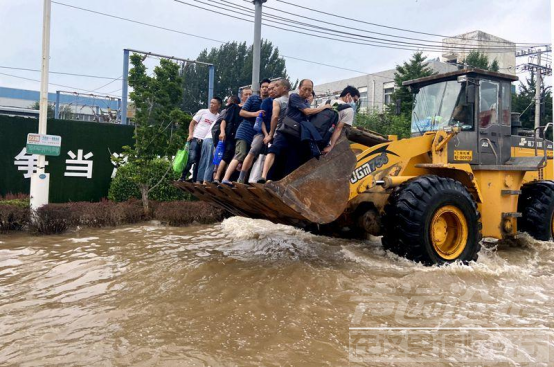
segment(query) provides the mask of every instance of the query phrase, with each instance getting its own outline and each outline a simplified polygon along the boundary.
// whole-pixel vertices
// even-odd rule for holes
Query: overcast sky
[[[442,35],[454,35],[480,30],[514,42],[551,42],[551,20],[550,1],[546,0],[475,0],[455,1],[433,0],[354,0],[350,1],[312,0],[301,1],[289,0],[289,2],[372,23]],[[130,48],[193,59],[205,48],[217,47],[220,43],[147,27],[81,11],[52,3],[51,54],[50,70],[118,78],[122,73],[122,49]],[[59,0],[64,3],[223,41],[245,41],[251,44],[253,37],[252,24],[181,4],[172,0]],[[271,40],[279,49],[281,54],[369,73],[390,69],[410,58],[413,51],[391,49],[351,44],[287,32],[263,26],[262,37]],[[0,66],[40,69],[43,0],[0,0]],[[437,41],[442,38],[398,31],[349,21],[302,9],[274,0],[268,0],[266,5],[293,13],[370,31]],[[319,83],[357,76],[362,74],[289,59],[287,63],[288,74],[293,78],[310,78]],[[96,89],[111,81],[107,80],[50,74],[50,82],[88,90]],[[41,84],[0,74],[0,86],[38,90]],[[38,80],[40,73],[0,68],[0,72]],[[115,81],[97,92],[120,94],[121,82]],[[240,0],[233,0],[226,3],[253,9],[253,4]],[[50,85],[50,92],[65,88]],[[425,52],[433,58],[440,54]],[[350,42],[350,36],[340,37]],[[221,3],[213,2],[219,7],[225,7]],[[271,10],[267,9],[267,13],[276,14]],[[286,13],[283,17],[294,18]],[[183,0],[193,4],[193,0]]]

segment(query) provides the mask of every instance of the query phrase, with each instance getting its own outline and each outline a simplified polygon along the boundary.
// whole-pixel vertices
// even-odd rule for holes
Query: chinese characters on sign
[[[14,165],[17,166],[19,171],[24,171],[23,178],[31,178],[32,173],[36,173],[37,167],[38,155],[26,153],[28,152],[25,146],[15,158]],[[47,161],[45,161],[45,165],[49,165]]]
[[[71,151],[66,152],[70,158],[65,160],[66,164],[64,176],[71,177],[83,177],[88,179],[92,179],[93,163],[93,153],[91,152],[84,154],[82,149],[78,149],[76,154]],[[29,154],[25,146],[15,158],[14,156],[14,164],[18,170],[24,172],[23,177],[26,179],[30,178],[32,174],[37,171],[38,154]],[[46,160],[45,165],[50,164]]]
[[[83,149],[78,149],[76,154],[70,150],[66,154],[70,157],[65,160],[65,168],[64,177],[78,177],[90,179],[92,178],[93,170],[93,159],[94,155],[91,151],[85,154]],[[24,172],[23,177],[26,179],[30,178],[32,174],[37,171],[38,154],[30,154],[25,146],[14,159],[14,166],[16,166],[18,170]],[[128,162],[128,157],[118,153],[114,153],[110,158],[111,162],[114,167],[111,177],[113,179],[117,173],[117,169]],[[46,160],[45,165],[50,164]]]
[[[115,153],[114,152],[111,156],[111,162],[114,167],[112,173],[111,177],[112,179],[116,176],[118,168],[122,166],[128,162],[128,157],[123,154]],[[122,160],[118,159],[122,157]]]
[[[83,156],[83,150],[79,149],[76,156],[71,150],[67,153],[72,159],[66,159],[66,171],[63,176],[72,177],[85,177],[91,179],[92,177],[93,161],[88,159],[94,155],[90,152]]]

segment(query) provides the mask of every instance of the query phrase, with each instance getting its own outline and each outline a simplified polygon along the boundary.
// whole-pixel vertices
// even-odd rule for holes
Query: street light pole
[[[41,85],[39,107],[39,120],[38,133],[44,136],[47,132],[48,95],[49,61],[50,37],[51,9],[51,0],[44,0],[43,19],[42,50]],[[31,209],[37,209],[43,205],[48,204],[49,188],[49,177],[45,173],[45,155],[38,155],[37,164],[37,172],[31,175],[30,202]]]
[[[252,81],[252,88],[254,95],[259,93],[260,66],[261,40],[261,32],[262,10],[262,4],[268,0],[253,0],[255,7],[254,37],[253,50],[253,58]]]

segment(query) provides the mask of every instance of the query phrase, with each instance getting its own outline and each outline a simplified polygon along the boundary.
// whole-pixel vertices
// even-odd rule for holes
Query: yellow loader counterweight
[[[390,139],[376,133],[354,128],[347,130],[329,155],[319,160],[313,159],[282,180],[262,185],[236,185],[232,188],[210,184],[206,185],[178,182],[176,186],[200,198],[222,207],[237,215],[270,220],[342,236],[382,235],[382,242],[385,248],[407,258],[430,265],[459,261],[466,263],[477,259],[482,237],[502,239],[516,236],[519,229],[541,240],[551,240],[554,233],[554,168],[552,162],[552,143],[544,138],[552,123],[534,131],[522,131],[511,113],[511,82],[517,80],[515,76],[474,69],[442,74],[405,82],[415,94],[411,128],[412,138],[399,140]]]

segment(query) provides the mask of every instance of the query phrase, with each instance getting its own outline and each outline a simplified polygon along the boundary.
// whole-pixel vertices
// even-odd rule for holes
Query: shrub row
[[[30,213],[28,207],[23,207],[16,205],[4,204],[1,201],[0,210],[0,233],[4,233],[10,230],[20,230],[27,225],[28,226]]]
[[[224,219],[226,212],[208,203],[202,202],[174,201],[176,202],[163,202],[158,204],[154,210],[154,217],[164,223],[174,226],[187,225],[195,222],[203,224],[209,224],[218,222]]]
[[[142,205],[138,200],[119,203],[103,200],[104,201],[94,203],[88,202],[80,202],[57,204],[48,204],[38,209],[33,215],[33,220],[30,224],[31,231],[43,234],[51,234],[62,233],[70,227],[77,226],[96,227],[113,226],[124,224],[136,223],[144,219]]]
[[[173,186],[173,182],[179,178],[180,174],[175,173],[171,167],[171,162],[165,159],[155,159],[146,163],[147,167],[138,163],[130,162],[118,168],[116,176],[111,182],[108,194],[108,199],[119,202],[127,201],[132,198],[141,199],[141,194],[137,185],[136,181],[150,182],[151,187],[161,180],[160,184],[149,193],[149,198],[154,201],[162,201],[191,200],[191,195]]]
[[[97,203],[85,202],[80,202],[57,204],[48,204],[31,213],[30,208],[6,204],[0,201],[0,232],[29,228],[31,232],[42,234],[54,234],[61,233],[72,227],[78,226],[95,227],[114,226],[124,224],[136,223],[149,218],[145,217],[141,201],[134,200],[118,203],[111,201],[105,200]],[[201,202],[177,201],[179,202],[165,202],[161,203],[151,202],[155,219],[170,225],[186,225],[196,222],[204,224],[214,223],[224,219],[225,212],[209,204]]]

